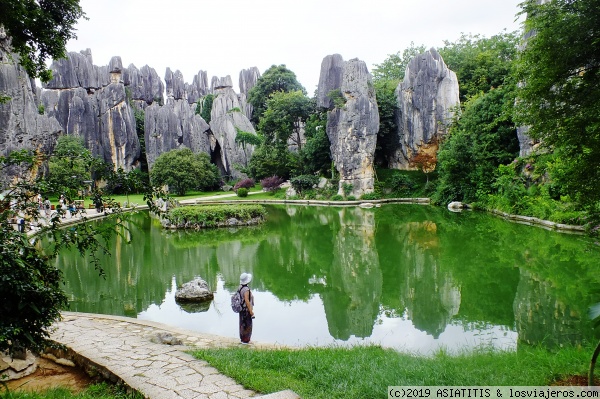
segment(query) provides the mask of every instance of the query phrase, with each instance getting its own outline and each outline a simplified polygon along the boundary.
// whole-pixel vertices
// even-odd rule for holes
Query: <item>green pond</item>
[[[589,237],[555,232],[532,226],[513,223],[479,212],[456,213],[430,206],[397,204],[368,209],[356,207],[268,206],[267,222],[261,226],[200,231],[166,231],[146,211],[131,215],[122,236],[115,237],[110,246],[112,256],[101,258],[107,278],[101,278],[85,259],[73,252],[64,252],[57,258],[57,265],[63,272],[71,311],[130,316],[196,331],[237,338],[237,315],[230,309],[230,296],[237,289],[240,272],[251,272],[254,278],[251,284],[255,297],[254,341],[299,346],[351,345],[372,343],[414,353],[427,354],[442,348],[450,352],[489,347],[513,350],[524,344],[551,346],[580,343],[595,337],[588,315],[589,305],[600,301],[600,245]],[[197,276],[206,280],[215,294],[214,300],[205,306],[181,306],[174,300],[175,288]]]

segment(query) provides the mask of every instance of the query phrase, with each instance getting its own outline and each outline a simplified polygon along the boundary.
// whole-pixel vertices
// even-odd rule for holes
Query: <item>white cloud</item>
[[[340,53],[346,60],[357,57],[365,61],[370,68],[384,60],[389,55],[405,49],[411,42],[436,47],[441,46],[444,40],[455,41],[462,32],[491,36],[505,29],[512,31],[521,28],[515,18],[520,0],[348,0],[344,1],[318,0],[293,1],[285,0],[172,0],[168,1],[138,0],[81,0],[80,4],[90,20],[77,23],[78,40],[69,41],[67,48],[70,52],[91,48],[95,65],[107,65],[112,56],[121,56],[124,65],[135,64],[138,68],[147,64],[155,69],[163,79],[167,67],[181,72],[188,83],[199,70],[207,70],[209,77],[230,75],[236,87],[240,70],[256,65],[262,73],[273,64],[284,64],[295,73],[311,96],[318,82],[321,61],[327,54]]]

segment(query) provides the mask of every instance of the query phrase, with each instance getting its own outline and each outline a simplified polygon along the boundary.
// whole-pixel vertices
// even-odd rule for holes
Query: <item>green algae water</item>
[[[522,344],[553,346],[577,344],[595,337],[587,315],[589,306],[600,301],[600,245],[589,237],[559,233],[532,226],[516,224],[479,212],[454,213],[430,206],[397,204],[368,209],[352,207],[267,206],[267,222],[261,226],[199,231],[167,231],[145,212],[135,214],[126,222],[127,230],[111,242],[111,257],[102,257],[105,279],[75,252],[64,252],[57,258],[57,266],[63,271],[72,311],[128,316],[206,333],[237,337],[237,315],[230,309],[230,296],[237,289],[240,272],[252,272],[256,316],[252,340],[294,346],[377,344],[413,353],[428,354],[440,349],[455,352],[484,347],[513,350]],[[215,293],[214,300],[204,306],[179,305],[174,298],[176,288],[197,276],[205,279]]]

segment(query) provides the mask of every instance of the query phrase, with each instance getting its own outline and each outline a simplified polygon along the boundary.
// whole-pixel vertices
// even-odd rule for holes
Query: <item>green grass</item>
[[[136,393],[127,393],[122,386],[112,385],[104,383],[91,385],[88,389],[80,393],[75,394],[65,388],[52,389],[41,392],[30,393],[22,392],[7,392],[4,388],[0,386],[0,397],[4,399],[142,399],[143,395]]]
[[[586,375],[592,348],[563,348],[554,353],[542,348],[522,348],[515,352],[481,350],[474,353],[450,356],[442,351],[431,357],[422,357],[399,353],[394,350],[371,346],[348,348],[312,348],[297,350],[253,350],[248,348],[216,349],[193,351],[194,356],[207,361],[223,373],[230,376],[248,388],[263,393],[270,393],[290,388],[304,398],[378,398],[385,397],[386,388],[391,385],[404,386],[492,386],[496,385],[533,386],[546,386],[568,375]]]

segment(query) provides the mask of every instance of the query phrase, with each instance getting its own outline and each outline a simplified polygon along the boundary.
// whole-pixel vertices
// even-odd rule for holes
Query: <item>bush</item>
[[[361,198],[363,200],[377,200],[381,198],[381,197],[378,193],[374,192],[370,193],[367,193],[362,195]]]
[[[250,205],[240,204],[238,205],[208,205],[190,206],[175,208],[170,211],[164,216],[175,225],[186,224],[195,224],[206,227],[213,227],[231,218],[235,218],[242,221],[246,221],[258,217],[263,217],[267,214],[264,207],[260,205]]]
[[[248,189],[242,187],[237,190],[237,196],[240,197],[247,197],[248,195]]]
[[[242,188],[249,189],[254,187],[255,183],[255,181],[254,180],[250,178],[245,178],[247,179],[243,179],[236,183],[233,189],[235,191],[236,191],[240,188]]]
[[[352,195],[351,195],[347,197],[347,200],[350,201],[355,201],[356,199],[356,197]]]
[[[413,179],[409,176],[405,174],[400,173],[396,173],[392,175],[389,184],[392,191],[404,195],[409,195],[415,189],[417,185]]]
[[[337,195],[333,195],[331,198],[332,201],[342,201],[344,199],[342,195],[336,194]]]
[[[319,183],[319,177],[314,175],[301,175],[290,179],[290,183],[295,190],[299,193],[303,191],[312,189],[316,185]]]
[[[277,176],[272,176],[263,179],[260,181],[261,187],[262,187],[264,191],[273,191],[279,189],[281,185],[284,181],[284,179]]]

